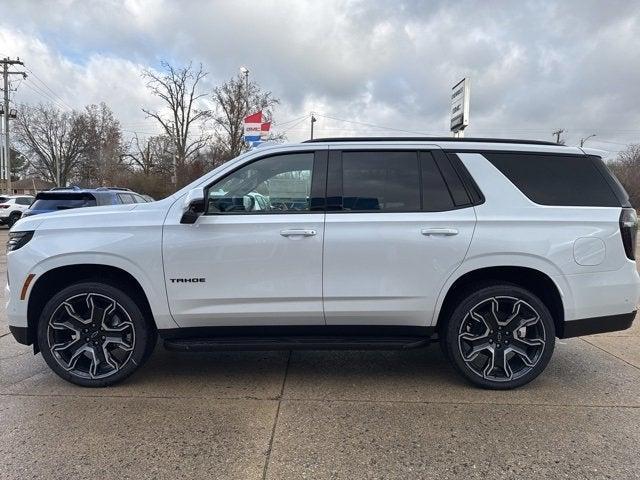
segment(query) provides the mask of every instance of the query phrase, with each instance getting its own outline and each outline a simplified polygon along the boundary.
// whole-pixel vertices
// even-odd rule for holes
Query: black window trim
[[[315,148],[275,152],[258,157],[250,161],[237,166],[230,171],[212,181],[204,187],[205,209],[204,216],[232,216],[236,215],[247,216],[294,214],[311,214],[325,211],[327,180],[328,149],[324,148],[319,149]],[[311,185],[309,203],[310,209],[299,211],[274,211],[232,212],[228,213],[220,212],[208,212],[208,200],[210,188],[222,181],[239,170],[259,161],[278,156],[302,154],[310,153],[314,154],[311,177]]]
[[[442,152],[447,158],[456,172],[466,190],[472,205],[475,206],[483,204],[486,200],[484,195],[472,176],[456,153],[446,152]]]
[[[329,151],[329,159],[327,173],[327,187],[326,191],[327,201],[327,213],[334,214],[355,214],[388,213],[392,214],[405,213],[434,213],[458,210],[482,204],[486,199],[461,161],[457,159],[460,165],[456,166],[454,161],[439,148],[363,148],[333,149]],[[342,156],[343,152],[414,152],[417,156],[419,172],[420,204],[420,210],[395,210],[391,211],[377,210],[342,210],[343,181],[342,174]],[[422,154],[431,154],[447,188],[452,202],[453,207],[443,210],[425,210],[423,202],[423,161]],[[441,170],[441,162],[448,163],[458,177],[471,202],[463,204],[456,204],[451,193],[451,188]],[[474,187],[477,200],[473,200],[474,196],[468,191]]]

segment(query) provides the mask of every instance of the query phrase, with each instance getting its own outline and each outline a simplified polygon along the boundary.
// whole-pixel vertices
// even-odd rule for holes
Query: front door
[[[208,186],[205,213],[192,225],[180,224],[181,206],[174,206],[166,221],[163,236],[163,251],[167,291],[171,313],[180,327],[280,325],[325,325],[322,304],[322,252],[324,233],[324,189],[326,181],[326,150],[267,156],[243,166]]]
[[[401,150],[367,150],[355,146],[330,153],[327,193],[328,200],[325,232],[324,265],[324,297],[325,317],[328,325],[363,325],[430,326],[439,292],[447,279],[463,260],[470,243],[475,223],[475,213],[469,197],[465,197],[462,183],[443,152],[420,151],[411,147]]]

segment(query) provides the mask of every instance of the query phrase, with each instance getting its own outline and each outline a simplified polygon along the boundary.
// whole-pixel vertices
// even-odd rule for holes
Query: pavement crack
[[[605,408],[640,409],[640,405],[616,404],[590,404],[568,403],[514,402],[479,401],[452,401],[430,400],[401,400],[397,399],[391,400],[357,399],[352,398],[340,399],[318,398],[263,398],[252,396],[222,397],[218,396],[182,396],[160,395],[101,395],[81,394],[31,393],[4,391],[0,393],[0,397],[69,398],[83,399],[87,398],[94,399],[107,399],[112,400],[116,399],[137,400],[145,399],[156,400],[195,400],[224,401],[263,401],[324,403],[356,403],[369,404],[426,405],[488,406],[509,407],[546,407],[569,408]],[[279,409],[278,404],[274,426],[278,419]],[[269,445],[272,445],[274,430],[272,426],[272,438]]]
[[[619,356],[603,348],[596,344],[595,344],[584,338],[581,338],[581,340],[590,345],[604,352],[625,363],[638,370],[640,370],[640,367],[639,367]]]
[[[607,409],[612,408],[635,409],[640,409],[640,405],[608,404],[583,404],[561,403],[549,403],[531,402],[527,403],[509,402],[501,402],[489,401],[485,402],[471,401],[466,401],[414,400],[382,400],[360,399],[351,399],[305,398],[286,398],[286,402],[333,403],[351,403],[374,404],[421,405],[483,406],[514,407],[537,407],[572,408],[596,408]]]
[[[278,397],[278,402],[276,412],[266,455],[265,463],[263,469],[262,480],[266,480],[267,477],[269,464],[276,430],[282,401],[290,364],[292,353],[290,349],[288,356],[282,383],[280,393]]]

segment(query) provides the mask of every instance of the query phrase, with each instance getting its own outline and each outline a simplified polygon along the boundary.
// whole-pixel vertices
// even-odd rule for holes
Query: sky
[[[113,109],[127,135],[152,135],[161,130],[140,108],[159,107],[158,100],[149,94],[140,72],[145,68],[158,69],[163,59],[176,66],[201,62],[209,73],[202,89],[207,91],[238,73],[240,66],[247,66],[252,78],[281,101],[274,111],[275,132],[285,133],[290,142],[308,139],[310,113],[316,113],[315,136],[448,134],[451,87],[465,76],[471,81],[470,124],[465,135],[552,140],[552,132],[563,127],[568,145],[594,133],[587,146],[607,150],[610,157],[630,143],[640,143],[640,1],[464,1],[300,0],[280,1],[62,0],[56,1],[0,0],[0,56],[21,57],[29,76],[25,81],[13,76],[12,102],[21,103],[53,102],[64,110],[104,101]]]

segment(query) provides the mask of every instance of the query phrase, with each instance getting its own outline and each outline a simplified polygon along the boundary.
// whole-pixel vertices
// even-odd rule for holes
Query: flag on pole
[[[244,118],[244,141],[254,146],[255,146],[267,138],[270,130],[271,122],[262,122],[262,111],[260,111],[248,116]]]

